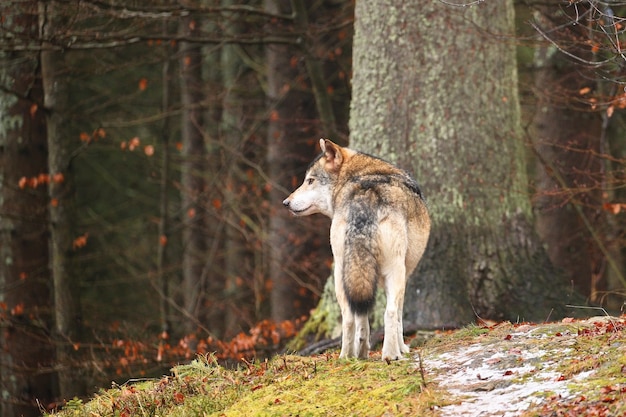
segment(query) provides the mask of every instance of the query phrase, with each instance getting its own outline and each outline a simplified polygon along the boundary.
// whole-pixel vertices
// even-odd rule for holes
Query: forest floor
[[[380,352],[372,352],[369,360],[339,360],[336,351],[310,357],[283,355],[261,362],[244,362],[236,369],[223,368],[211,355],[200,357],[189,364],[176,367],[171,375],[159,379],[126,384],[102,391],[90,401],[71,400],[57,416],[368,416],[626,416],[626,317],[596,317],[585,320],[566,319],[558,323],[526,324],[499,323],[488,326],[472,326],[456,331],[436,333],[423,345],[413,348],[405,360],[386,363],[380,360]]]

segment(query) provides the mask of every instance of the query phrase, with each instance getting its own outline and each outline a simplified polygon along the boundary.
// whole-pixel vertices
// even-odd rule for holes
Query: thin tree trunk
[[[40,24],[42,28],[44,40],[43,45],[45,49],[41,53],[41,66],[44,94],[44,106],[47,114],[48,166],[51,178],[48,189],[50,201],[50,248],[51,268],[54,285],[54,297],[56,328],[57,335],[60,339],[57,351],[58,360],[60,364],[59,379],[60,393],[65,399],[86,393],[84,383],[74,367],[72,360],[75,344],[81,340],[82,316],[80,302],[80,277],[72,267],[74,252],[73,243],[77,232],[75,228],[75,190],[71,162],[75,139],[67,130],[70,113],[69,102],[68,81],[65,71],[64,53],[49,48],[53,46],[48,40],[54,39],[57,28],[61,27],[58,8],[64,7],[58,1],[40,2]]]
[[[0,416],[40,416],[36,399],[47,405],[56,398],[56,377],[52,371],[56,353],[48,334],[52,326],[48,241],[48,201],[45,185],[37,186],[30,180],[47,171],[47,146],[42,87],[37,54],[0,52],[0,298],[2,319],[0,329],[0,385],[2,392],[0,403]],[[0,15],[10,17],[4,22],[15,32],[34,39],[38,36],[37,2],[20,4],[19,10],[6,10],[0,5]]]
[[[603,80],[597,79],[596,69],[584,68],[552,45],[547,45],[536,53],[536,72],[537,110],[533,118],[534,144],[537,156],[535,212],[537,216],[537,231],[545,243],[552,263],[563,271],[568,282],[593,302],[613,300],[613,308],[621,308],[621,298],[606,297],[608,282],[616,281],[621,290],[624,286],[624,272],[610,214],[602,209],[603,199],[610,200],[609,196],[603,196],[607,162],[598,156],[609,152],[604,144],[605,110],[603,106],[596,109],[586,100],[594,94],[601,92]],[[576,18],[574,9],[570,17],[559,9],[545,6],[542,11],[551,15],[540,22],[543,27],[559,43],[570,46],[568,52],[583,59],[594,60],[590,46],[578,40],[590,32],[584,24],[570,25]]]
[[[183,226],[183,288],[184,308],[192,320],[185,320],[185,330],[192,333],[203,321],[203,301],[206,284],[203,277],[204,262],[207,246],[205,231],[206,227],[206,218],[203,201],[206,155],[206,149],[202,130],[204,125],[201,105],[202,99],[202,59],[200,46],[181,41],[180,48],[181,55],[180,66],[181,98],[183,107],[181,131],[182,150],[181,191]],[[181,33],[188,35],[200,30],[200,24],[193,15],[181,19]]]
[[[206,177],[207,181],[206,199],[208,252],[205,257],[205,268],[203,272],[207,284],[206,289],[207,321],[210,325],[210,331],[214,336],[223,340],[225,336],[225,330],[229,327],[224,292],[226,277],[226,247],[229,239],[225,235],[226,223],[224,219],[227,205],[224,198],[224,180],[226,168],[222,157],[223,151],[221,136],[222,111],[224,96],[222,77],[221,58],[222,50],[214,45],[205,45],[202,51],[205,106],[203,104],[204,118],[205,122],[203,132],[205,139],[207,151]],[[207,32],[218,31],[222,22],[207,20],[204,28]]]
[[[319,115],[322,127],[323,137],[331,139],[335,141],[339,140],[340,135],[337,130],[336,122],[332,104],[327,90],[328,86],[324,79],[324,74],[320,58],[315,55],[315,47],[305,32],[303,43],[304,58],[308,75],[310,79],[315,100],[317,111]],[[308,31],[309,18],[305,0],[291,0],[291,5],[294,15],[295,25],[302,30]]]
[[[272,112],[268,128],[268,151],[267,156],[268,172],[273,182],[269,195],[270,205],[270,217],[267,243],[270,253],[270,274],[272,281],[270,300],[272,318],[277,321],[290,319],[308,313],[311,297],[307,284],[325,275],[326,266],[320,261],[328,255],[328,221],[320,216],[303,219],[293,219],[280,203],[291,189],[295,188],[304,173],[304,168],[316,153],[315,146],[319,135],[302,121],[314,119],[316,106],[313,98],[294,84],[304,71],[300,65],[293,66],[293,62],[300,62],[298,53],[286,45],[274,44],[266,46],[268,85],[268,104]],[[265,10],[276,13],[290,13],[290,2],[286,0],[265,0]],[[316,259],[307,258],[313,253],[318,254]]]
[[[513,1],[487,2],[466,8],[451,7],[440,1],[363,0],[356,3],[353,66],[353,97],[351,119],[351,147],[379,155],[413,171],[427,198],[433,223],[429,247],[407,290],[405,309],[405,323],[422,327],[455,327],[473,321],[477,315],[484,318],[519,320],[544,320],[563,311],[568,299],[533,229],[530,200],[526,190],[527,183],[523,144],[520,138],[520,114],[518,101],[515,46],[505,40],[514,34]]]
[[[162,89],[163,93],[162,106],[162,110],[164,117],[162,132],[162,162],[160,186],[160,216],[158,230],[159,239],[157,253],[157,277],[156,284],[159,297],[159,310],[161,331],[167,333],[171,332],[171,327],[169,313],[169,305],[168,301],[170,296],[169,291],[168,278],[165,271],[168,260],[167,255],[170,222],[169,203],[170,159],[170,149],[171,119],[169,115],[171,108],[171,91],[170,87],[173,73],[169,53],[170,49],[168,47],[164,61],[162,72]],[[167,24],[164,24],[164,31],[167,35]]]
[[[224,297],[226,302],[225,321],[224,329],[227,337],[232,337],[240,330],[237,324],[239,320],[235,296],[239,290],[237,283],[250,274],[252,269],[251,264],[253,258],[246,246],[246,238],[242,231],[245,227],[241,223],[246,204],[241,198],[239,191],[240,185],[245,179],[244,167],[241,161],[239,152],[243,147],[244,132],[243,123],[245,116],[244,92],[246,88],[242,78],[245,68],[244,64],[240,56],[243,52],[240,46],[235,44],[228,44],[221,47],[220,65],[224,90],[220,127],[221,139],[225,145],[224,162],[227,172],[224,193],[226,231],[225,254],[225,274]],[[232,16],[226,15],[223,24],[226,35],[230,37],[235,37],[241,34],[240,23]],[[222,7],[229,7],[237,3],[232,0],[221,0]]]

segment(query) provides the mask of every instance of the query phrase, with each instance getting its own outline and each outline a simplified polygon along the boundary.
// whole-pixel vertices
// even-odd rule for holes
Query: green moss
[[[440,408],[463,400],[463,395],[444,393],[446,381],[440,379],[449,369],[428,367],[421,368],[417,359],[397,361],[388,364],[380,360],[380,352],[372,353],[369,360],[339,360],[337,351],[312,357],[280,356],[268,361],[250,363],[242,362],[237,369],[223,368],[211,355],[199,357],[191,363],[174,368],[172,376],[103,390],[89,402],[71,400],[58,417],[175,416],[330,416],[433,415]],[[429,340],[419,354],[431,358],[457,351],[459,347],[479,345],[487,355],[475,358],[481,362],[497,352],[509,353],[491,367],[503,371],[517,367],[523,360],[536,368],[502,381],[469,381],[465,391],[493,389],[532,382],[543,367],[565,381],[571,395],[563,398],[548,390],[532,394],[538,400],[523,416],[553,415],[556,410],[569,410],[575,413],[580,408],[591,407],[605,413],[599,415],[624,415],[626,407],[622,390],[626,385],[626,341],[623,321],[598,325],[593,321],[577,321],[573,324],[557,323],[539,325],[502,323],[488,328],[472,326],[453,332],[444,332]],[[427,386],[423,380],[423,372],[426,376]]]
[[[241,399],[221,415],[230,416],[254,415],[259,416],[288,416],[292,415],[307,416],[379,416],[387,413],[395,415],[425,415],[435,400],[431,392],[423,389],[422,380],[417,369],[406,362],[395,362],[388,365],[381,361],[344,361],[329,357],[304,358],[298,357],[285,357],[284,362],[293,370],[290,374],[256,390]]]
[[[150,381],[128,386],[118,386],[102,392],[85,405],[78,401],[68,403],[66,409],[57,415],[61,417],[84,417],[134,415],[185,416],[321,416],[377,416],[386,414],[399,415],[429,415],[433,406],[442,404],[435,388],[424,388],[419,369],[411,361],[399,361],[388,364],[380,360],[380,356],[367,361],[359,360],[339,360],[336,353],[316,357],[280,356],[271,361],[243,364],[237,369],[232,370],[220,367],[212,356],[198,358],[190,364],[174,368],[174,375],[157,381]]]

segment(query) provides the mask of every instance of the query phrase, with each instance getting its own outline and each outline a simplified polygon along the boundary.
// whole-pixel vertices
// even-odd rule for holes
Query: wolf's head
[[[297,216],[303,216],[320,213],[332,218],[333,212],[333,206],[332,199],[334,186],[342,165],[351,155],[354,151],[339,146],[327,139],[320,139],[320,147],[322,152],[310,165],[306,172],[303,184],[288,197],[283,201],[283,205],[289,209],[291,213]]]

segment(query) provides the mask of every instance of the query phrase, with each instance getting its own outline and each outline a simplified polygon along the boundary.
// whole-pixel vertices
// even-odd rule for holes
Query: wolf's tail
[[[376,213],[370,208],[365,205],[361,207],[357,204],[348,217],[348,226],[345,238],[344,247],[343,272],[342,276],[344,288],[349,305],[353,312],[360,315],[369,312],[374,305],[378,279],[380,273],[379,260],[379,250],[376,237],[377,228]]]

